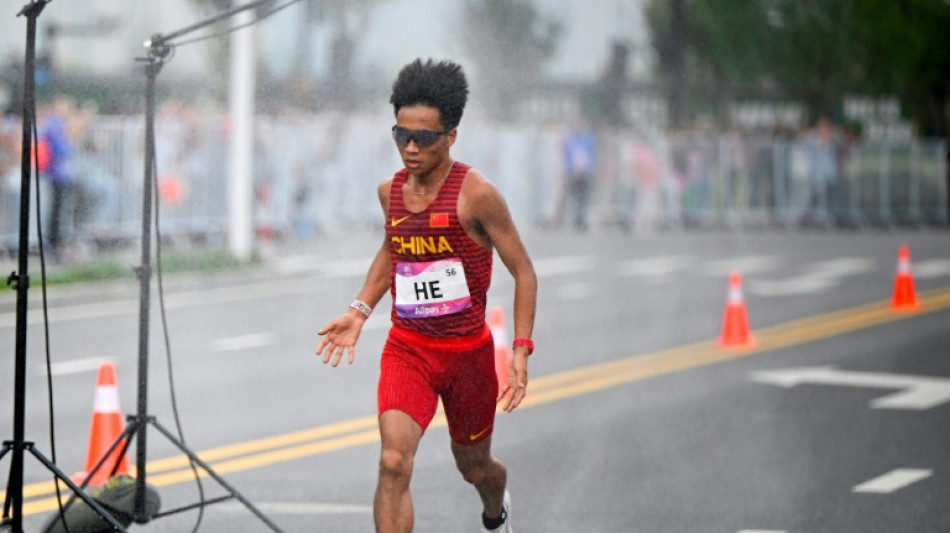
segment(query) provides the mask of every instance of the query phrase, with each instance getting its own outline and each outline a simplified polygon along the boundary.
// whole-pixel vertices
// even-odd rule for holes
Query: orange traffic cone
[[[749,331],[746,308],[743,297],[740,274],[734,271],[730,274],[728,300],[725,309],[721,335],[719,341],[720,347],[737,348],[751,348],[756,345],[756,341]]]
[[[892,309],[902,311],[915,311],[919,309],[919,304],[916,297],[910,262],[910,253],[906,244],[902,244],[899,249],[898,256],[897,270],[895,278],[891,306]]]
[[[508,381],[508,368],[510,356],[510,351],[504,310],[498,306],[494,306],[489,311],[488,323],[494,340],[495,360],[495,367],[496,375],[499,387],[499,391],[505,387]]]
[[[85,470],[74,477],[84,480],[125,429],[119,404],[119,398],[114,363],[104,362],[99,366],[87,452]],[[98,486],[109,480],[115,468],[115,475],[128,473],[128,461],[125,455],[120,455],[126,445],[124,439],[113,450],[109,457],[89,481],[88,486]]]

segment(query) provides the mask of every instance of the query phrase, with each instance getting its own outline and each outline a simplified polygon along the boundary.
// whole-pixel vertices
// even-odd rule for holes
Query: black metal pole
[[[12,275],[8,282],[13,282],[17,293],[15,337],[14,406],[13,448],[7,498],[12,505],[12,532],[22,533],[23,473],[25,430],[26,365],[28,291],[29,287],[28,260],[30,208],[32,136],[35,107],[35,57],[36,21],[47,2],[32,2],[19,13],[27,18],[26,35],[26,59],[24,69],[24,86],[22,102],[22,140],[20,206],[18,258],[18,272]]]
[[[209,18],[176,31],[165,34],[161,36],[166,42],[176,38],[187,34],[215,23],[229,18],[238,13],[251,9],[255,9],[260,6],[273,1],[274,0],[256,0],[247,4],[235,7]]]
[[[4,441],[0,458],[12,450],[10,473],[4,505],[4,518],[12,508],[12,517],[9,523],[11,533],[23,533],[22,511],[23,501],[24,462],[25,452],[29,451],[59,479],[65,482],[73,492],[109,523],[114,531],[126,531],[113,517],[80,489],[48,459],[35,449],[34,443],[25,440],[26,361],[27,341],[27,321],[29,280],[28,269],[31,184],[34,124],[36,103],[35,95],[36,21],[49,0],[32,1],[17,14],[27,19],[24,73],[24,88],[22,100],[22,138],[18,260],[18,271],[11,274],[7,284],[14,284],[17,292],[15,338],[14,401],[14,416],[13,441]],[[39,211],[36,215],[39,223]]]
[[[155,90],[156,78],[163,65],[163,57],[155,51],[161,46],[160,42],[153,41],[146,68],[145,148],[142,210],[141,263],[138,270],[140,288],[138,384],[137,401],[137,415],[140,419],[136,436],[136,490],[133,511],[133,518],[138,524],[146,523],[152,518],[146,514],[145,503],[145,493],[147,450],[146,440],[147,428],[143,418],[147,416],[148,382],[148,356],[150,309],[151,253],[151,231],[155,161],[155,144],[154,131],[155,109]]]
[[[136,523],[144,524],[159,516],[182,510],[170,511],[153,516],[146,510],[147,450],[146,436],[148,424],[152,424],[170,441],[185,453],[193,463],[201,467],[231,495],[227,498],[235,498],[273,531],[280,532],[279,528],[236,490],[228,484],[212,469],[169,432],[157,423],[155,417],[148,415],[148,384],[150,301],[152,227],[153,209],[157,209],[154,194],[156,179],[155,140],[156,81],[165,59],[171,53],[166,36],[155,34],[148,43],[148,57],[140,60],[146,62],[144,175],[143,184],[141,240],[141,265],[136,269],[139,280],[139,326],[137,412],[129,417],[130,427],[134,426],[136,445],[136,484],[133,502],[132,517]],[[95,472],[101,465],[101,460],[92,471]],[[206,502],[188,508],[200,507]],[[124,437],[120,436],[113,447]],[[191,28],[197,28],[203,25],[196,25]]]
[[[155,172],[155,134],[156,80],[165,60],[171,51],[170,40],[227,18],[242,11],[255,8],[271,0],[256,0],[169,34],[154,34],[146,44],[148,51],[147,57],[139,60],[146,62],[144,175],[143,184],[141,243],[141,265],[136,269],[139,281],[139,332],[138,355],[138,381],[136,414],[128,417],[134,430],[136,443],[136,480],[132,516],[136,523],[145,524],[153,518],[146,509],[147,424],[153,424],[170,440],[190,457],[192,462],[200,466],[230,493],[230,497],[237,499],[272,530],[277,532],[281,530],[194,454],[157,423],[154,417],[148,415],[148,379],[151,265],[152,226],[156,177]],[[89,478],[102,465],[101,460],[89,474]]]

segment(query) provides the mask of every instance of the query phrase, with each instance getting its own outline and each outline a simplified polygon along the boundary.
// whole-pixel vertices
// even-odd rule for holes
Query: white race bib
[[[395,268],[395,308],[398,316],[409,319],[442,316],[457,313],[471,306],[471,300],[461,258],[450,258],[442,260],[429,262],[396,263]]]

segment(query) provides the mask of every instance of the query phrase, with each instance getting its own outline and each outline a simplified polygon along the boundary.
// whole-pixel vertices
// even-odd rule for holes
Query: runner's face
[[[439,135],[438,140],[430,146],[422,147],[412,138],[405,144],[396,143],[402,161],[411,174],[420,175],[425,175],[431,172],[449,156],[449,149],[454,143],[457,131],[455,129],[445,134]],[[439,131],[443,130],[438,109],[427,105],[417,104],[417,105],[401,107],[396,116],[396,125],[405,129]]]

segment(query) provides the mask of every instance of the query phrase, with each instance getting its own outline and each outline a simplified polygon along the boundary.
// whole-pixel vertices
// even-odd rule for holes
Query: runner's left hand
[[[509,363],[507,383],[500,389],[497,401],[506,400],[503,409],[510,413],[520,405],[526,395],[526,389],[528,382],[527,362],[528,356],[527,348],[523,347],[519,347],[514,350]]]

